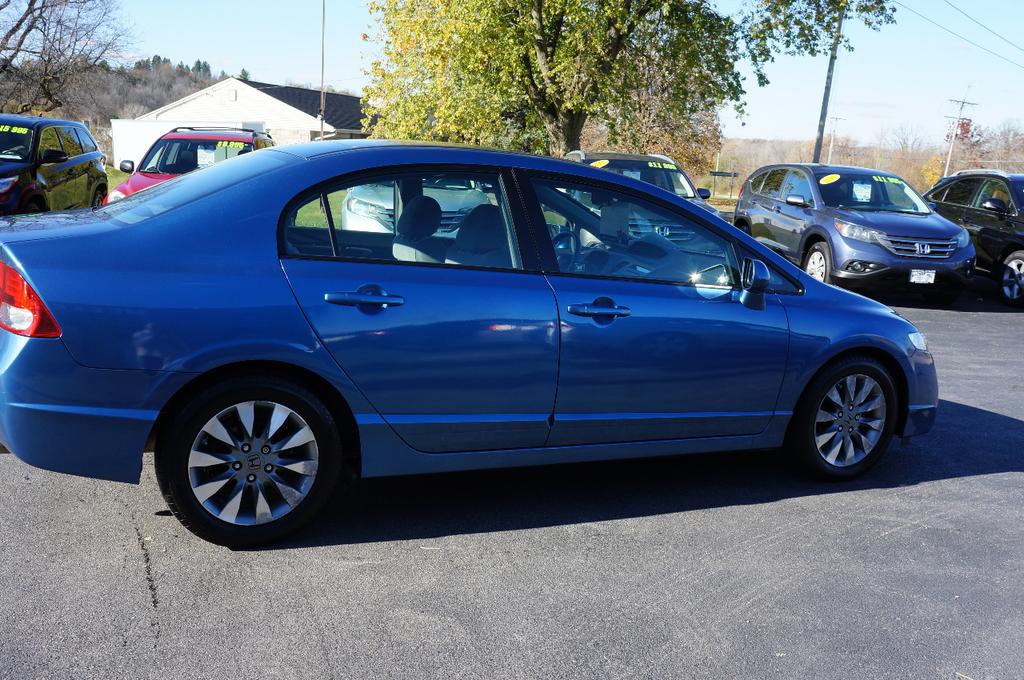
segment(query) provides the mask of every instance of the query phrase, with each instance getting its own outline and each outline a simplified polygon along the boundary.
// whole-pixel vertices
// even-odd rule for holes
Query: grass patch
[[[129,175],[114,167],[107,167],[106,171],[108,179],[108,191],[111,191],[128,178]]]

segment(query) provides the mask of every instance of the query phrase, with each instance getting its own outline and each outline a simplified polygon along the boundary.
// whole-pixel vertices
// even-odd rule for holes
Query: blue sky
[[[841,54],[837,64],[831,113],[846,119],[839,123],[839,132],[868,143],[882,131],[908,125],[931,142],[942,139],[947,122],[942,116],[956,113],[948,99],[964,97],[979,104],[968,112],[981,125],[994,125],[1024,116],[1024,67],[1014,66],[945,32],[901,7],[897,7],[897,23],[875,33],[851,21],[847,31],[855,51]],[[234,74],[245,67],[254,79],[275,82],[319,83],[320,1],[295,0],[285,5],[258,0],[175,0],[172,12],[167,3],[150,0],[122,0],[122,8],[137,37],[132,52],[139,57],[158,53],[176,62],[206,59],[214,69]],[[760,89],[747,67],[747,112],[742,120],[726,110],[721,117],[726,136],[804,139],[814,136],[828,58],[798,58],[781,56],[766,69],[771,83]],[[333,86],[359,91],[366,82],[363,72],[373,54],[373,45],[360,40],[361,33],[373,33],[366,3],[355,0],[328,0],[326,78]],[[1014,48],[965,18],[943,0],[900,0],[905,6],[1024,66],[1024,51]],[[949,0],[981,22],[1024,48],[1024,3],[1020,0]],[[717,0],[722,11],[734,11],[742,0]],[[177,29],[172,17],[190,17]]]

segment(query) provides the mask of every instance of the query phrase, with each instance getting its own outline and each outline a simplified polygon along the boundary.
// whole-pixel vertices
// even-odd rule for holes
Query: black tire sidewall
[[[228,380],[201,392],[181,409],[158,439],[155,460],[156,476],[162,492],[172,511],[190,531],[209,541],[233,547],[245,547],[269,542],[293,532],[311,519],[322,507],[336,487],[342,467],[342,447],[335,420],[327,407],[313,393],[301,386],[275,378],[241,378]],[[243,526],[229,524],[211,515],[193,494],[188,475],[188,460],[192,445],[201,428],[216,414],[235,404],[253,400],[277,402],[291,409],[303,418],[312,430],[317,442],[318,462],[317,476],[305,499],[294,509],[278,520],[261,525]]]
[[[831,250],[827,243],[820,241],[814,244],[808,250],[806,255],[802,264],[805,274],[807,273],[806,268],[811,255],[815,252],[822,252],[825,262],[825,268],[824,283],[832,283],[833,262],[831,254]]]
[[[870,468],[885,454],[893,438],[900,408],[899,398],[891,375],[879,362],[869,357],[854,356],[843,359],[828,367],[812,380],[804,391],[794,415],[787,446],[800,464],[809,472],[822,479],[841,480],[856,477]],[[840,467],[829,464],[818,452],[814,439],[814,425],[818,407],[825,395],[841,378],[855,373],[864,374],[876,380],[882,389],[886,404],[886,420],[882,435],[874,449],[861,461],[848,467]]]

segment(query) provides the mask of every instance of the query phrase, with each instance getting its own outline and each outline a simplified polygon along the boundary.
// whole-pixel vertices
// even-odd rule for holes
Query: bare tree
[[[126,40],[125,31],[118,20],[114,0],[0,0],[0,94],[4,110],[12,112],[49,111],[68,104],[68,94],[76,90],[74,86],[88,74],[105,65],[107,60],[117,56],[118,49]]]

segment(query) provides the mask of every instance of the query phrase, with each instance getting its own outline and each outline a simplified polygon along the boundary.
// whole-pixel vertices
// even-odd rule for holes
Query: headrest
[[[500,209],[492,204],[481,204],[472,209],[459,226],[456,238],[455,247],[464,252],[479,253],[502,250],[507,252],[509,247],[506,231]]]
[[[436,232],[440,225],[441,219],[441,209],[437,201],[431,197],[419,195],[413,198],[406,203],[396,226],[396,235],[412,240],[418,240],[430,237]]]
[[[604,206],[601,210],[599,227],[601,240],[621,241],[628,234],[630,207],[627,203],[615,202]]]

